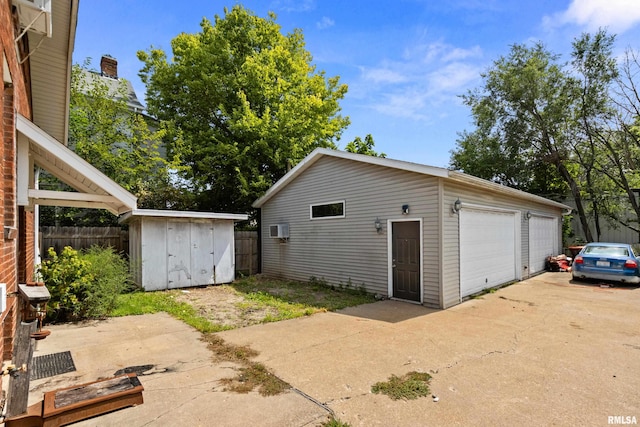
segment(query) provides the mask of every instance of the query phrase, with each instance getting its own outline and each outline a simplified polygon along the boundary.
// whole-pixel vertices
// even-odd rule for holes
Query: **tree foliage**
[[[129,93],[126,81],[121,79],[107,79],[89,70],[90,62],[88,59],[83,65],[75,64],[72,69],[70,97],[69,148],[124,188],[138,197],[138,207],[155,208],[180,207],[188,203],[176,184],[172,174],[179,166],[166,160],[162,140],[166,132],[154,119],[133,110],[128,106]],[[49,208],[43,209],[42,224],[60,223],[71,225],[117,225],[117,220],[115,216],[106,211],[72,208]],[[65,189],[65,185],[46,175],[43,179],[43,187]]]
[[[637,157],[633,154],[638,145],[633,133],[640,111],[634,78],[640,67],[629,54],[621,72],[612,52],[615,37],[601,30],[594,34],[584,34],[573,42],[570,63],[562,63],[559,56],[549,51],[540,43],[530,46],[514,44],[508,55],[498,58],[483,76],[483,86],[463,95],[463,100],[471,109],[475,124],[474,130],[461,133],[451,159],[451,166],[477,176],[557,200],[572,199],[584,234],[588,241],[599,240],[602,220],[607,220],[612,226],[637,224],[640,213],[633,191],[638,182]]]
[[[169,153],[181,156],[186,168],[184,177],[193,184],[199,208],[204,210],[247,211],[252,203],[293,165],[317,147],[332,147],[350,121],[340,115],[339,101],[346,94],[347,86],[339,83],[339,77],[327,78],[324,72],[317,72],[299,29],[283,36],[273,14],[261,19],[237,4],[231,10],[225,9],[225,17],[216,16],[213,23],[203,18],[199,34],[179,34],[172,41],[172,59],[161,49],[137,52],[144,65],[140,74],[147,87],[147,101],[149,112],[161,120],[170,123],[167,139],[171,144]]]
[[[355,139],[347,144],[345,148],[345,151],[353,153],[369,155],[372,156],[385,158],[387,154],[383,153],[379,153],[374,150],[375,143],[371,134],[367,134],[364,141],[359,137],[355,137]]]

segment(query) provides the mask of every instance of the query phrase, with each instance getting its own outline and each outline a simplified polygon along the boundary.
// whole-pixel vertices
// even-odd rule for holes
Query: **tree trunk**
[[[581,225],[587,242],[592,242],[593,240],[591,230],[586,215],[579,187],[562,161],[556,161],[556,167],[558,171],[570,188],[575,201]]]

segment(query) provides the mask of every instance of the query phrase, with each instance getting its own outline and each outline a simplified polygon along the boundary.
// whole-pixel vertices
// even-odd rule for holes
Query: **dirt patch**
[[[182,290],[177,298],[177,301],[187,303],[193,306],[201,316],[213,323],[234,328],[243,327],[261,323],[268,315],[277,313],[272,309],[267,307],[263,308],[256,307],[256,304],[250,304],[243,296],[230,286],[223,285],[198,288],[191,288],[187,290]]]

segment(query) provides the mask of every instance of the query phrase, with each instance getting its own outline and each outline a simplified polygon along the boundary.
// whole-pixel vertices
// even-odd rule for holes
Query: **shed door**
[[[187,222],[171,222],[170,220],[167,224],[167,266],[168,288],[178,288],[191,286],[191,271],[190,224]]]
[[[214,227],[212,222],[209,221],[205,222],[193,222],[190,224],[191,242],[191,269],[192,273],[191,286],[197,286],[215,284],[214,277]]]
[[[558,219],[550,217],[538,216],[533,215],[529,220],[529,267],[531,273],[539,272],[544,270],[547,256],[557,255],[558,247]]]
[[[218,221],[214,223],[214,233],[215,237],[214,244],[214,255],[213,253],[214,268],[213,275],[215,284],[224,283],[229,283],[233,281],[235,277],[234,227],[232,221]]]
[[[464,208],[459,212],[460,254],[460,289],[461,297],[467,296],[487,288],[509,282],[517,278],[516,260],[519,259],[516,245],[517,231],[516,212],[511,212]]]
[[[420,241],[420,221],[410,221],[406,222],[392,222],[392,258],[393,280],[393,297],[413,301],[421,301],[420,294],[420,258],[421,254]]]

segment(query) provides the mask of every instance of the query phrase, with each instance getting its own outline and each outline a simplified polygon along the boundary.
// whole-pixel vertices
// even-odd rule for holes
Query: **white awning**
[[[17,160],[18,178],[18,204],[28,206],[38,205],[59,206],[106,209],[117,215],[136,209],[137,205],[137,198],[40,128],[19,113],[16,118],[16,128],[18,132],[18,156]],[[74,188],[77,192],[50,191],[37,189],[34,174],[34,165],[42,168],[61,181]]]

